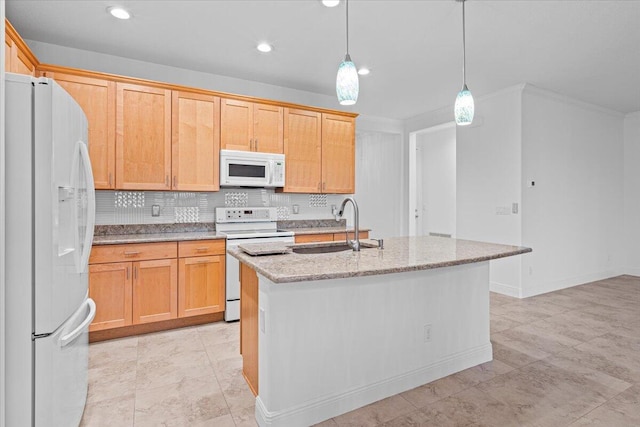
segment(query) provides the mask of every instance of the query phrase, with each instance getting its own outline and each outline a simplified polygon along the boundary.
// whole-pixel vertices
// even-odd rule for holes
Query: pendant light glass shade
[[[473,120],[474,114],[474,102],[473,97],[471,93],[465,84],[462,90],[458,94],[456,98],[454,110],[456,124],[462,126],[471,124]]]
[[[474,102],[473,97],[466,84],[466,45],[465,22],[465,0],[456,0],[462,2],[462,21],[463,61],[462,73],[463,81],[463,88],[457,95],[454,107],[454,113],[456,124],[462,126],[471,124],[474,116]]]
[[[336,81],[336,91],[339,102],[342,105],[354,105],[357,101],[359,90],[359,81],[356,66],[351,60],[350,56],[347,54],[343,62],[339,66]]]
[[[359,82],[357,69],[349,54],[349,29],[348,0],[345,1],[346,17],[346,54],[344,59],[339,66],[336,79],[336,91],[338,100],[341,105],[354,105],[357,101],[359,90]]]

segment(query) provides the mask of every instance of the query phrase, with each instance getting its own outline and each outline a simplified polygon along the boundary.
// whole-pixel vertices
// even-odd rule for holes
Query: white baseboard
[[[623,274],[627,275],[636,276],[640,277],[640,267],[628,267],[624,269],[624,273]]]
[[[299,426],[315,424],[393,395],[406,391],[463,370],[492,360],[492,347],[490,342],[484,345],[446,357],[432,364],[363,387],[350,390],[338,394],[325,396],[298,406],[277,411],[268,411],[260,397],[256,398],[255,412],[256,420],[261,427],[270,426]]]
[[[538,284],[534,287],[526,288],[522,289],[522,298],[529,297],[555,291],[583,284],[591,282],[605,279],[625,274],[623,268],[617,268],[610,270],[573,277],[550,282]]]
[[[493,281],[490,281],[490,291],[498,293],[504,295],[517,298],[521,298],[521,291],[518,287]]]

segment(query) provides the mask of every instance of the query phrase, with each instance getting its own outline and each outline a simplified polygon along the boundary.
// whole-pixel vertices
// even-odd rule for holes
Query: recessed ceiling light
[[[322,4],[327,7],[333,7],[337,6],[340,2],[340,0],[322,0]]]
[[[268,43],[264,42],[257,45],[257,48],[260,52],[267,53],[272,51],[272,46]]]
[[[129,19],[130,19],[131,15],[130,12],[125,9],[121,7],[116,6],[112,6],[107,9],[107,10],[110,14],[116,18],[124,20]]]
[[[369,75],[371,70],[365,67],[362,67],[357,71],[359,75]]]

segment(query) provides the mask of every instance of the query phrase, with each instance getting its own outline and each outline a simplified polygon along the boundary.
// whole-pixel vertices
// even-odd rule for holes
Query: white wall
[[[456,232],[456,132],[455,125],[444,127],[437,130],[418,134],[416,138],[416,203],[419,214],[417,228],[417,235],[427,235],[431,233],[449,234],[455,238]]]
[[[372,229],[371,237],[384,238],[405,234],[403,228],[403,221],[406,217],[402,209],[404,189],[403,178],[403,162],[402,135],[379,132],[358,132],[356,146],[356,189],[355,198],[359,207],[361,225]]]
[[[626,259],[624,261],[624,273],[640,276],[640,245],[638,245],[640,238],[640,122],[640,111],[627,115],[624,120],[624,231]]]
[[[533,247],[533,253],[522,258],[522,295],[529,296],[620,274],[624,252],[622,247],[623,217],[623,121],[622,115],[527,85],[523,93],[522,118],[522,178],[524,182],[522,206],[522,245]],[[530,188],[525,186],[527,180],[535,180],[535,186]]]
[[[512,203],[521,203],[521,96],[522,86],[514,86],[484,97],[476,98],[476,116],[472,125],[457,128],[457,171],[456,228],[457,238],[517,245],[521,245],[521,213],[512,213]],[[520,296],[520,264],[526,255],[491,261],[491,290],[514,296]]]

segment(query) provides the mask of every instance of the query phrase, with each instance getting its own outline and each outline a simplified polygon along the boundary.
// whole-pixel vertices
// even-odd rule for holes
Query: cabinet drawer
[[[192,241],[178,242],[178,252],[180,258],[197,256],[218,255],[224,255],[226,247],[226,239],[220,239],[218,240],[206,240]]]
[[[89,261],[90,264],[96,264],[113,262],[132,261],[151,260],[173,258],[177,258],[177,246],[176,242],[164,242],[162,243],[127,244],[121,245],[107,245],[93,246]]]
[[[334,236],[334,241],[346,241],[347,237],[350,241],[351,240],[355,239],[355,235],[354,232],[350,232],[346,233],[347,232],[343,233],[336,233],[332,236]],[[361,231],[359,234],[359,238],[360,240],[369,238],[369,232],[367,231]]]
[[[299,235],[295,236],[295,243],[312,243],[317,242],[334,241],[334,235],[330,233],[325,234],[315,234]]]

